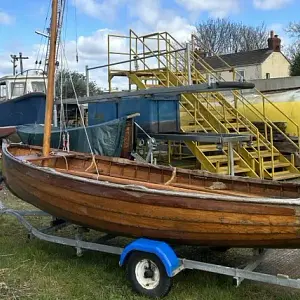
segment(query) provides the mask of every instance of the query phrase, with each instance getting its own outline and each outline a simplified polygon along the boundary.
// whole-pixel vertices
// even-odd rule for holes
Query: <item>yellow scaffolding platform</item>
[[[234,173],[238,175],[262,178],[263,179],[282,180],[300,177],[300,173],[295,164],[293,156],[289,159],[282,154],[274,145],[273,136],[273,131],[279,132],[286,141],[291,144],[300,153],[300,144],[296,143],[275,124],[271,121],[265,108],[266,104],[270,105],[282,119],[294,126],[296,134],[300,137],[300,132],[298,124],[283,112],[263,94],[255,90],[261,99],[263,108],[260,112],[240,91],[231,91],[230,94],[217,92],[209,92],[193,94],[182,94],[180,104],[181,132],[225,133],[251,134],[254,138],[254,143],[238,143],[233,151],[234,165]],[[109,90],[112,91],[112,82],[117,77],[127,78],[128,90],[189,85],[215,81],[225,81],[205,60],[197,50],[195,46],[198,42],[195,36],[191,37],[191,42],[183,45],[167,32],[160,32],[139,36],[131,29],[128,36],[108,35],[108,76]],[[213,144],[186,141],[185,146],[178,144],[179,153],[183,152],[181,147],[187,147],[197,161],[200,168],[216,173],[227,174],[229,169],[228,162],[228,148],[217,149]],[[243,114],[239,106],[251,112],[263,126],[259,129]],[[237,78],[238,72],[215,54],[224,63],[224,68],[232,72],[233,81]],[[124,52],[113,51],[117,40],[118,45],[123,45]]]

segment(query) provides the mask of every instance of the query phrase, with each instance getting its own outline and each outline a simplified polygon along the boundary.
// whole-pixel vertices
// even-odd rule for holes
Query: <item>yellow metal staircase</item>
[[[195,142],[185,142],[188,147],[201,164],[201,168],[215,173],[228,174],[229,166],[229,157],[226,146],[222,149],[217,149],[216,144],[205,144],[201,145]],[[188,105],[186,104],[191,104],[193,108],[193,106],[189,100],[190,95],[183,95],[184,100],[181,101],[181,120],[184,113],[188,118],[185,119],[188,125],[181,124],[181,130],[184,132],[218,132],[209,122],[203,119],[202,124],[196,119],[195,119],[192,114],[188,109]],[[255,172],[240,156],[235,150],[234,152],[234,173],[236,174],[255,177],[258,177]],[[148,88],[139,78],[136,74],[130,75],[132,74],[128,74],[129,78],[140,88]],[[207,109],[203,105],[203,110]],[[224,133],[226,130],[224,127]]]
[[[180,104],[181,131],[188,132],[245,133],[253,135],[253,143],[236,145],[234,153],[234,168],[235,174],[276,180],[280,180],[300,177],[300,172],[295,166],[293,160],[289,160],[276,149],[273,144],[273,129],[277,127],[266,116],[256,110],[252,104],[237,91],[232,91],[232,98],[218,92],[191,94],[182,94]],[[157,33],[140,37],[130,30],[130,58],[134,57],[136,61],[133,68],[130,63],[129,70],[110,71],[109,77],[112,78],[121,74],[127,76],[129,80],[129,86],[135,85],[139,89],[143,89],[162,86],[168,87],[186,85],[191,83],[203,83],[211,79],[206,75],[217,77],[216,73],[194,50],[188,53],[182,49],[182,45],[167,33]],[[189,149],[200,163],[202,169],[217,173],[228,174],[229,166],[229,153],[225,144],[221,149],[214,144],[201,144],[194,142],[185,142]],[[244,107],[254,113],[265,126],[264,132],[259,132],[258,128],[247,119],[238,109],[238,103],[242,103]],[[204,69],[206,74],[201,73],[198,68]],[[153,60],[157,63],[153,67]],[[295,146],[300,147],[293,142]]]

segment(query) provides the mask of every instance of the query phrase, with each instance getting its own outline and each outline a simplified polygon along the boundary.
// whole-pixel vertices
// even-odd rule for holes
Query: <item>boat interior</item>
[[[148,188],[181,192],[213,194],[247,197],[288,198],[298,198],[300,191],[300,184],[284,182],[275,182],[263,180],[213,174],[203,171],[180,169],[164,166],[159,166],[143,163],[138,163],[127,159],[101,156],[95,156],[94,158],[88,154],[73,152],[64,152],[52,149],[49,156],[43,156],[41,147],[37,146],[13,145],[8,146],[8,150],[15,158],[37,166],[51,168],[61,173],[79,177],[127,185],[137,185],[144,186]]]

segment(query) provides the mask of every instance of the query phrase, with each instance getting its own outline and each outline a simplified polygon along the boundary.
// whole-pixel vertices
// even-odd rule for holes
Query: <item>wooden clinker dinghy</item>
[[[296,248],[300,247],[300,201],[298,197],[300,190],[300,184],[276,182],[216,175],[201,171],[184,170],[138,163],[124,159],[96,156],[94,165],[91,156],[80,153],[51,151],[48,157],[42,156],[42,148],[3,143],[3,175],[9,189],[20,198],[47,212],[56,217],[90,228],[123,236],[142,237],[172,241],[185,244],[220,247],[261,247]]]
[[[14,134],[15,132],[16,134],[16,127],[14,126],[9,126],[5,127],[0,127],[0,139],[7,137],[10,135]]]

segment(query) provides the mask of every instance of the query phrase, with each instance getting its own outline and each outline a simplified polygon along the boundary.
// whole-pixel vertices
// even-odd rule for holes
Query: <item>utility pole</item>
[[[20,67],[20,73],[23,74],[23,60],[29,59],[29,57],[24,57],[22,56],[22,52],[19,53]]]
[[[15,55],[10,55],[12,59],[11,61],[13,64],[13,74],[15,77],[16,73],[16,66],[17,68],[16,62],[18,61],[18,57]]]

